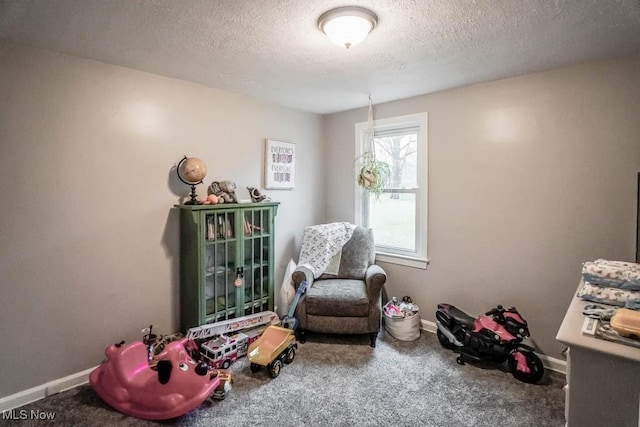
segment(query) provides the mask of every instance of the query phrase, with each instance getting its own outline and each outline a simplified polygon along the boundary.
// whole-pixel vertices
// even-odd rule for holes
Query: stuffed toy
[[[209,194],[205,199],[201,201],[202,204],[207,205],[211,205],[219,203],[219,197],[214,194]]]
[[[209,194],[212,194],[218,197],[218,203],[237,203],[237,198],[235,192],[237,187],[235,183],[231,181],[226,180],[224,181],[213,181],[209,187]]]

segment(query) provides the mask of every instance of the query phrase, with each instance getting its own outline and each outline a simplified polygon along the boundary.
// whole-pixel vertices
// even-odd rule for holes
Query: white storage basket
[[[383,313],[385,330],[395,338],[402,341],[413,341],[419,339],[420,335],[420,317],[417,311],[411,315],[407,315],[402,318],[390,317]]]

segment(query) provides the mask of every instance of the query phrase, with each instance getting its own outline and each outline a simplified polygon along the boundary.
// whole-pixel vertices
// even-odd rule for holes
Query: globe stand
[[[199,201],[198,201],[196,197],[196,189],[195,184],[190,184],[186,183],[191,186],[190,200],[184,203],[186,205],[200,205],[203,203]]]
[[[176,170],[177,175],[180,180],[187,185],[191,187],[190,197],[189,201],[184,202],[185,205],[202,205],[203,203],[197,200],[196,189],[196,185],[202,184],[204,182],[201,180],[197,182],[191,181],[187,181],[181,174],[181,167],[184,162],[189,159],[185,155],[177,165]]]

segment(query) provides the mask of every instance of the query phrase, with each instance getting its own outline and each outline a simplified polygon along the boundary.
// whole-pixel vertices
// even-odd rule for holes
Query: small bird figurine
[[[266,201],[267,201],[271,200],[265,195],[261,194],[259,190],[257,188],[251,187],[246,187],[249,192],[251,198],[254,203]]]

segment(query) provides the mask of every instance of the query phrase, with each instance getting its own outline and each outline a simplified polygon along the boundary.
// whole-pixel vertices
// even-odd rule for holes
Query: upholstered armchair
[[[353,235],[343,246],[337,274],[323,274],[315,279],[312,271],[304,266],[300,266],[293,272],[292,279],[296,290],[305,279],[307,284],[306,292],[302,295],[295,311],[299,323],[298,338],[304,344],[306,331],[322,333],[349,334],[369,334],[371,347],[375,347],[378,333],[380,329],[382,304],[381,299],[382,288],[386,280],[386,274],[380,266],[374,264],[375,258],[375,250],[372,230],[358,226],[353,231]]]

